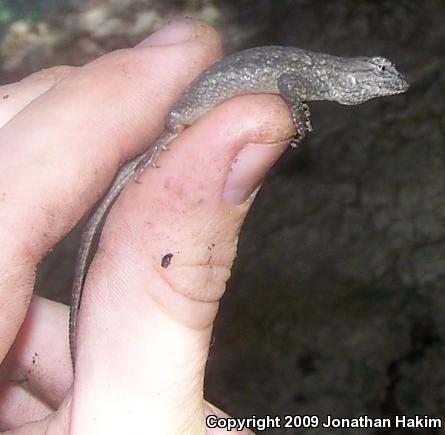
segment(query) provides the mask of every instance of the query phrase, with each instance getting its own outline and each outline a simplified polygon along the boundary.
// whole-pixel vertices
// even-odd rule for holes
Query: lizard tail
[[[93,242],[98,234],[100,225],[118,196],[130,179],[138,175],[147,167],[155,164],[159,155],[179,134],[165,130],[151,146],[143,153],[123,165],[118,172],[112,184],[105,195],[98,203],[96,207],[89,217],[85,226],[85,229],[81,236],[79,249],[76,260],[72,290],[69,320],[69,341],[72,364],[74,370],[75,357],[76,353],[76,325],[78,312],[81,304],[84,283],[88,268],[88,262],[91,256],[91,249]]]

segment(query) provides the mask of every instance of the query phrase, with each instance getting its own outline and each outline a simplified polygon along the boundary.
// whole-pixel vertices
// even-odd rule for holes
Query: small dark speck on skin
[[[5,96],[4,94],[2,98],[5,99],[9,98],[9,94],[5,94]]]
[[[161,261],[161,267],[166,268],[170,265],[171,260],[173,256],[173,254],[171,253],[167,253],[169,254],[164,255]]]

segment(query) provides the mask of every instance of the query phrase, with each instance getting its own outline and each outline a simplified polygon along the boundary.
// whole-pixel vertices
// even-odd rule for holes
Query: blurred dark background
[[[344,56],[382,55],[394,61],[412,85],[406,95],[372,101],[359,107],[345,107],[330,103],[311,104],[314,131],[298,150],[289,150],[268,177],[243,230],[235,269],[219,313],[209,362],[206,389],[207,398],[234,416],[299,414],[342,417],[412,415],[445,417],[445,116],[445,59],[445,5],[444,1],[372,0],[317,1],[307,0],[190,0],[24,1],[0,0],[0,82],[14,81],[44,67],[60,64],[80,65],[108,51],[129,46],[174,17],[185,16],[204,19],[222,32],[228,52],[261,44],[285,44]],[[39,265],[38,293],[68,303],[74,255],[78,241],[78,228]],[[329,434],[436,434],[444,430],[415,429],[363,430],[331,429]],[[283,431],[288,434],[320,434],[320,428]]]

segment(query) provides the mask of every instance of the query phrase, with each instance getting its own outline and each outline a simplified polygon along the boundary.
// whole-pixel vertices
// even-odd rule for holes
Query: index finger
[[[163,46],[146,46],[110,53],[75,71],[32,102],[0,129],[0,243],[2,247],[0,293],[0,359],[6,354],[23,320],[33,289],[36,265],[47,251],[69,231],[86,211],[95,203],[111,180],[120,163],[140,151],[156,137],[162,127],[166,112],[186,84],[221,54],[221,43],[215,32],[202,23],[190,23],[190,38],[180,44]]]

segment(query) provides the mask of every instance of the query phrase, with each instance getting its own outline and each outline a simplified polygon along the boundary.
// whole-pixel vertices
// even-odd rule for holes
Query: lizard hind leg
[[[138,157],[138,161],[135,170],[134,181],[139,182],[140,177],[146,168],[150,166],[154,167],[158,167],[157,160],[162,151],[166,150],[168,146],[178,135],[177,133],[173,133],[165,129],[161,134],[156,140],[145,152]]]

